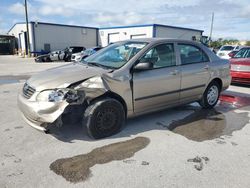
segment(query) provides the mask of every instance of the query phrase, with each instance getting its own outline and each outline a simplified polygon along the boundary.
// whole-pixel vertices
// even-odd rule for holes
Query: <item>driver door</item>
[[[149,62],[153,64],[153,68],[148,70],[133,70],[133,93],[134,109],[135,113],[144,113],[148,111],[152,111],[166,107],[168,105],[173,105],[179,103],[180,87],[181,84],[180,67],[176,65],[176,56],[174,47],[174,43],[167,43],[158,45],[149,50],[140,60],[140,62]]]

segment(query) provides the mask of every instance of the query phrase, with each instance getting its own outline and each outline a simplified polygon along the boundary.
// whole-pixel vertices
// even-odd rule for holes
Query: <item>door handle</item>
[[[177,70],[175,70],[169,73],[172,75],[176,75],[180,72]]]
[[[207,65],[203,68],[206,70],[210,69],[209,68],[209,66]]]

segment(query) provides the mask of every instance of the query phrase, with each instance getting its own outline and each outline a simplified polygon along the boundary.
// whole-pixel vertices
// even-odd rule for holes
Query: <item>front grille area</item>
[[[231,70],[235,71],[246,72],[250,72],[250,66],[242,65],[232,64],[231,66]]]
[[[32,97],[31,96],[35,93],[35,89],[30,86],[26,83],[25,83],[23,87],[23,96],[28,99]]]

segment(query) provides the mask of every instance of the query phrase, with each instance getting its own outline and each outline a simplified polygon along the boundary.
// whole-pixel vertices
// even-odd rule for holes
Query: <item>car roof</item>
[[[237,51],[239,51],[243,49],[250,49],[250,46],[244,46],[242,47]]]
[[[181,42],[185,43],[186,42],[191,43],[189,42],[197,43],[197,42],[190,40],[179,39],[169,38],[142,38],[138,39],[133,39],[125,40],[126,43],[126,41],[130,42],[128,41],[141,42],[153,43],[164,42]],[[123,40],[122,42],[124,42]]]

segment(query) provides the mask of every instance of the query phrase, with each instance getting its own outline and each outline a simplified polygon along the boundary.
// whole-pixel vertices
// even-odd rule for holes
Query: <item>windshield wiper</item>
[[[104,68],[109,69],[115,69],[112,67],[104,65],[94,62],[88,62],[87,65],[91,65]]]

